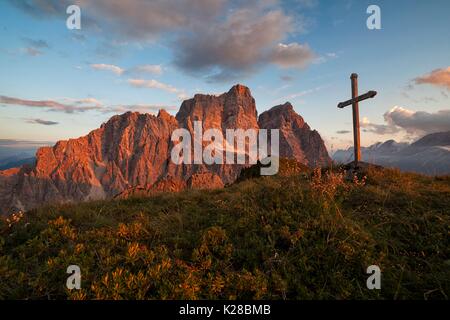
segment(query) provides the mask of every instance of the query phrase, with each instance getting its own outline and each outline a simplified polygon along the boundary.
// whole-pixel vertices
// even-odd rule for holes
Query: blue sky
[[[81,136],[96,128],[114,114],[132,110],[155,112],[162,106],[174,115],[183,100],[197,93],[222,93],[238,82],[250,87],[260,113],[275,105],[290,101],[311,127],[319,131],[331,150],[351,145],[351,109],[336,109],[337,103],[350,98],[350,73],[359,73],[360,92],[378,90],[378,97],[360,104],[360,113],[363,125],[362,144],[366,145],[387,139],[410,140],[430,132],[450,130],[450,40],[450,2],[445,0],[421,1],[404,0],[386,1],[333,1],[305,0],[283,1],[170,0],[140,1],[99,0],[95,1],[10,0],[0,2],[0,112],[0,139],[54,141]],[[80,4],[82,30],[67,30],[65,8],[72,3]],[[382,30],[369,30],[366,26],[367,6],[377,4],[381,10]]]

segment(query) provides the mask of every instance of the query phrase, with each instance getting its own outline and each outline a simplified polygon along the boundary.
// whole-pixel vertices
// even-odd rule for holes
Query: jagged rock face
[[[178,125],[174,117],[162,110],[157,117],[148,114],[128,113],[113,117],[100,128],[81,138],[58,142],[54,147],[44,147],[39,149],[36,155],[37,160],[34,168],[23,168],[16,172],[9,170],[0,173],[0,187],[3,197],[0,201],[2,212],[16,209],[25,210],[49,202],[66,202],[110,198],[131,187],[138,187],[147,188],[153,185],[166,170],[170,144],[171,133]]]
[[[258,122],[255,102],[248,88],[237,84],[228,92],[218,96],[196,94],[193,99],[185,100],[175,118],[162,109],[157,116],[129,112],[121,115],[114,116],[99,128],[81,138],[58,142],[55,146],[40,148],[36,153],[36,165],[0,171],[0,212],[6,214],[21,210],[26,210],[49,203],[64,202],[76,202],[88,200],[151,194],[155,192],[169,191],[174,192],[189,188],[203,189],[218,188],[235,181],[244,165],[222,164],[209,165],[201,164],[190,164],[176,165],[171,160],[171,151],[174,145],[171,139],[172,132],[178,128],[185,128],[194,134],[194,121],[202,121],[203,131],[211,128],[220,129],[225,136],[226,129],[280,129],[280,156],[294,158],[307,165],[324,164],[329,158],[319,134],[308,126],[289,104],[275,107],[261,115]]]
[[[225,138],[226,133],[226,129],[234,129],[238,128],[243,130],[252,129],[258,130],[257,114],[255,101],[247,87],[240,85],[234,85],[228,92],[218,96],[210,95],[196,94],[193,98],[183,102],[176,116],[180,128],[184,128],[188,130],[193,138],[194,136],[194,122],[199,120],[202,124],[202,133],[209,129],[219,129]],[[216,186],[234,182],[239,174],[244,165],[231,164],[215,165],[176,165],[170,162],[168,172],[172,176],[185,176],[189,177],[195,174],[201,174],[211,172],[217,176],[217,178],[211,178],[209,184]],[[202,146],[206,147],[210,142],[203,141]],[[221,183],[216,179],[220,177]]]
[[[235,85],[228,92],[218,96],[197,94],[191,99],[184,101],[181,106],[176,118],[181,126],[193,132],[193,121],[202,121],[204,130],[211,128],[221,129],[224,134],[227,128],[231,129],[240,128],[245,130],[251,128],[258,128],[256,106],[255,101],[247,87],[240,85]]]
[[[319,133],[315,130],[311,130],[303,118],[294,111],[293,106],[289,103],[276,106],[269,110],[262,113],[259,117],[258,124],[261,129],[280,129],[280,157],[287,158],[294,158],[301,163],[312,167],[325,166],[331,161],[324,143]]]

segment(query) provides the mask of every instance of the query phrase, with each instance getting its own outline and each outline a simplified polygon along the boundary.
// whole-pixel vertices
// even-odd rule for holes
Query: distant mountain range
[[[27,164],[32,164],[35,162],[36,158],[26,154],[19,154],[21,155],[16,155],[0,159],[0,170],[6,170],[12,168],[18,167]]]
[[[393,140],[377,143],[370,146],[361,148],[362,158],[363,161],[380,165],[387,167],[395,167],[405,171],[415,172],[430,175],[441,175],[450,174],[450,131],[444,132],[429,134],[410,144],[406,143],[399,143]],[[332,155],[332,159],[339,163],[347,163],[353,160],[353,146],[345,150],[338,150]]]
[[[21,166],[25,164],[33,164],[36,160],[35,156],[36,152],[40,147],[45,146],[53,145],[55,142],[43,141],[30,141],[22,140],[0,139],[0,170],[4,170]]]

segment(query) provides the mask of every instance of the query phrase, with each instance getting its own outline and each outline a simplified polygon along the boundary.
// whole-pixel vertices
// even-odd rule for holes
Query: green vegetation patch
[[[249,170],[240,182],[220,190],[158,194],[152,197],[44,207],[24,214],[0,220],[0,298],[15,299],[448,299],[450,292],[450,262],[449,241],[450,211],[450,180],[444,177],[432,178],[390,170],[371,169],[364,177],[351,179],[338,169],[309,171],[295,167],[290,174],[271,177],[255,177]],[[382,269],[381,290],[368,290],[366,268],[376,264]],[[66,289],[67,267],[74,264],[81,268],[81,290]]]

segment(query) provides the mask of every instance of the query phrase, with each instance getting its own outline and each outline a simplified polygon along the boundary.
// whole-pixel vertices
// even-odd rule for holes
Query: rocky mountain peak
[[[291,129],[298,128],[303,128],[305,125],[309,131],[309,127],[301,116],[295,112],[291,102],[287,102],[276,106],[266,111],[261,114],[258,121],[261,126],[267,128]]]
[[[217,96],[213,95],[196,94],[193,98],[183,101],[179,111],[175,117],[181,126],[191,130],[193,127],[193,121],[202,121],[204,128],[221,128],[224,130],[228,128],[240,128],[245,129],[258,127],[257,120],[257,114],[255,101],[250,92],[249,88],[242,85],[235,85],[226,93]]]
[[[450,131],[445,132],[433,133],[432,133],[425,136],[413,143],[412,146],[418,147],[425,146],[450,146]]]
[[[251,97],[251,92],[249,88],[245,86],[240,84],[236,84],[229,90],[227,94],[229,95],[244,96]]]
[[[35,165],[0,172],[0,212],[5,213],[30,209],[46,203],[59,202],[75,202],[96,199],[113,198],[120,195],[143,194],[165,191],[177,191],[187,188],[217,188],[235,181],[244,165],[222,164],[189,164],[177,165],[170,161],[173,144],[171,137],[174,130],[178,128],[187,128],[193,137],[194,121],[202,121],[203,130],[211,128],[220,129],[225,133],[226,129],[280,129],[280,157],[294,158],[305,165],[316,166],[326,164],[329,159],[327,151],[319,134],[311,130],[300,115],[295,112],[293,106],[289,103],[275,107],[261,114],[258,121],[255,101],[248,87],[239,84],[234,86],[227,92],[220,95],[197,94],[192,98],[184,101],[175,117],[164,110],[160,110],[157,116],[133,111],[113,116],[99,128],[80,138],[60,141],[52,147],[42,147],[37,152]]]
[[[314,130],[312,132],[308,125],[300,115],[295,112],[291,103],[287,102],[284,104],[276,106],[267,111],[263,112],[259,117],[258,122],[260,128],[271,129],[280,129],[280,157],[294,158],[301,163],[312,167],[319,166],[323,166],[327,164],[331,161],[324,143],[318,132]]]

